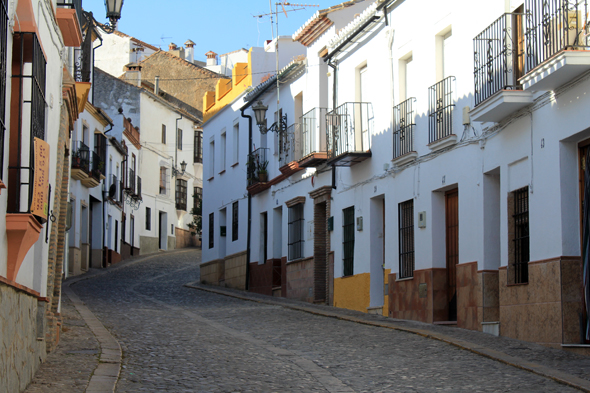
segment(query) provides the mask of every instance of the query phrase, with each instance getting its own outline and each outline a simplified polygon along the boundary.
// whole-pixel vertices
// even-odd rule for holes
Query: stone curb
[[[508,365],[524,370],[585,392],[590,393],[590,381],[520,358],[486,347],[439,333],[426,330],[400,326],[396,324],[394,320],[388,321],[372,321],[342,314],[336,311],[324,310],[308,307],[304,304],[291,304],[280,301],[272,300],[272,297],[258,298],[265,295],[249,296],[248,292],[239,292],[202,284],[198,282],[186,283],[186,287],[253,302],[278,306],[321,316],[378,327],[401,331],[440,341]]]
[[[155,253],[130,259],[109,268],[103,270],[91,271],[83,275],[64,281],[63,286],[63,292],[69,297],[76,309],[96,338],[100,346],[101,350],[99,362],[91,377],[85,392],[88,393],[114,393],[121,369],[122,357],[122,351],[118,342],[91,311],[87,308],[71,287],[75,283],[101,276],[115,270],[141,262],[158,257],[162,253]],[[176,250],[167,252],[166,254],[187,252],[187,250]]]

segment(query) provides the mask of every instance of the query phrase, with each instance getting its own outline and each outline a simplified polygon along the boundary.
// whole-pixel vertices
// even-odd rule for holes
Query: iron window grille
[[[295,260],[303,257],[304,231],[304,215],[303,204],[299,203],[289,208],[288,215],[288,260]]]
[[[525,9],[526,27],[525,36],[526,46],[525,73],[529,72],[561,51],[569,49],[589,49],[587,38],[588,10],[588,0],[525,0]]]
[[[399,278],[408,278],[413,276],[415,265],[414,242],[414,207],[413,200],[409,200],[398,205],[399,237]]]
[[[136,182],[137,186],[135,196],[136,198],[134,199],[141,199],[142,201],[142,180],[140,176],[136,176],[137,184]]]
[[[513,192],[514,202],[514,212],[513,216],[514,230],[514,259],[513,263],[514,279],[514,283],[528,283],[528,263],[530,259],[529,226],[529,195],[528,186]]]
[[[146,208],[145,227],[145,228],[147,231],[151,231],[151,208],[147,207]]]
[[[195,131],[194,136],[194,163],[202,163],[203,151],[203,145],[202,143],[203,135],[202,131]]]
[[[162,144],[166,144],[166,125],[162,124],[162,128],[161,141]]]
[[[187,181],[182,179],[177,179],[176,182],[176,209],[179,210],[186,211],[187,209]]]
[[[238,212],[239,207],[239,203],[237,201],[232,204],[232,241],[234,241],[238,240],[238,232],[239,214],[239,210]]]
[[[183,145],[182,141],[183,135],[183,131],[182,129],[178,129],[177,132],[177,148],[178,150],[182,150]]]
[[[13,38],[13,58],[20,62],[17,69],[12,68],[16,73],[12,75],[13,85],[18,84],[18,96],[13,96],[12,100],[18,100],[18,115],[14,117],[13,122],[17,122],[18,133],[10,150],[11,158],[14,153],[14,160],[10,160],[16,164],[9,167],[9,192],[7,213],[30,213],[30,208],[33,197],[34,165],[34,137],[45,141],[45,117],[46,61],[36,33],[14,33]]]
[[[350,276],[354,274],[354,249],[355,239],[354,216],[354,206],[342,210],[343,212],[343,276]]]
[[[194,187],[193,202],[193,209],[196,211],[198,209],[199,203],[202,199],[202,188],[200,187]]]
[[[429,144],[453,134],[452,125],[452,117],[454,106],[453,93],[455,81],[455,77],[449,76],[429,88]]]
[[[248,158],[247,167],[248,185],[252,185],[259,182],[259,173],[262,168],[268,172],[268,156],[269,148],[258,148],[249,155]]]
[[[327,123],[327,130],[328,158],[332,159],[342,154],[349,153],[363,153],[369,151],[374,117],[371,103],[355,102],[349,102],[343,104],[326,115]]]
[[[209,243],[209,247],[210,249],[214,247],[214,213],[210,213],[209,216],[209,226],[208,231]]]
[[[521,34],[519,30],[523,22],[523,14],[513,13],[506,13],[499,18],[473,39],[474,49],[474,89],[475,107],[501,90],[519,90],[523,88],[518,82],[518,78],[522,76],[522,66],[523,56],[518,49],[519,38]]]
[[[416,100],[415,98],[409,98],[398,105],[394,107],[394,111],[395,127],[393,135],[393,158],[397,158],[414,150],[414,132],[415,124],[414,120],[415,116],[414,112],[413,105]]]
[[[301,117],[301,152],[303,158],[313,153],[322,152],[326,151],[325,137],[326,135],[326,124],[325,120],[328,109],[319,107],[311,110]]]
[[[127,188],[132,195],[136,193],[136,179],[135,170],[133,169],[129,169],[128,171]]]
[[[4,165],[3,167],[4,159],[4,144],[6,127],[5,118],[6,99],[7,71],[7,50],[8,28],[8,23],[9,19],[8,12],[8,0],[2,0],[0,3],[0,181],[4,176]]]

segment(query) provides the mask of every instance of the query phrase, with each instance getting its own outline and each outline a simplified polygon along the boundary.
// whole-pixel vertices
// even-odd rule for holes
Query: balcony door
[[[368,124],[369,120],[368,117],[368,113],[363,113],[364,105],[358,105],[358,108],[354,108],[361,114],[356,118],[360,119],[361,138],[360,143],[356,147],[355,151],[364,151],[368,150],[369,143]],[[370,88],[368,75],[367,66],[365,66],[359,70],[359,80],[360,102],[370,102]]]

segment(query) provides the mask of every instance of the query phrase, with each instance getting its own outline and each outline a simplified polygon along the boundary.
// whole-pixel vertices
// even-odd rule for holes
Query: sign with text
[[[34,172],[33,195],[31,205],[31,213],[39,218],[44,222],[46,222],[48,214],[49,170],[50,147],[48,143],[38,138],[34,138],[34,166],[35,170]]]

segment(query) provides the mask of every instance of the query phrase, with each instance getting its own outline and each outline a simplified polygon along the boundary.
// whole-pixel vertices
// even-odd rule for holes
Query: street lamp
[[[187,165],[187,164],[183,159],[183,162],[179,165],[181,165],[181,169],[180,171],[175,167],[177,166],[173,165],[172,170],[174,178],[175,177],[182,176],[186,173],[185,172]]]
[[[87,22],[89,22],[91,26],[95,25],[107,34],[111,34],[117,29],[117,25],[118,21],[121,17],[121,11],[123,4],[124,0],[105,0],[106,15],[109,20],[110,21],[108,25],[98,22],[94,17],[92,12],[88,12],[84,11],[84,15]]]
[[[266,118],[266,113],[268,109],[268,106],[263,105],[262,101],[258,101],[257,104],[252,106],[252,110],[254,111],[256,122],[260,129],[260,133],[264,135],[269,131],[275,132],[279,132],[286,131],[287,127],[287,116],[286,114],[280,118],[268,128],[266,126],[267,121]]]

